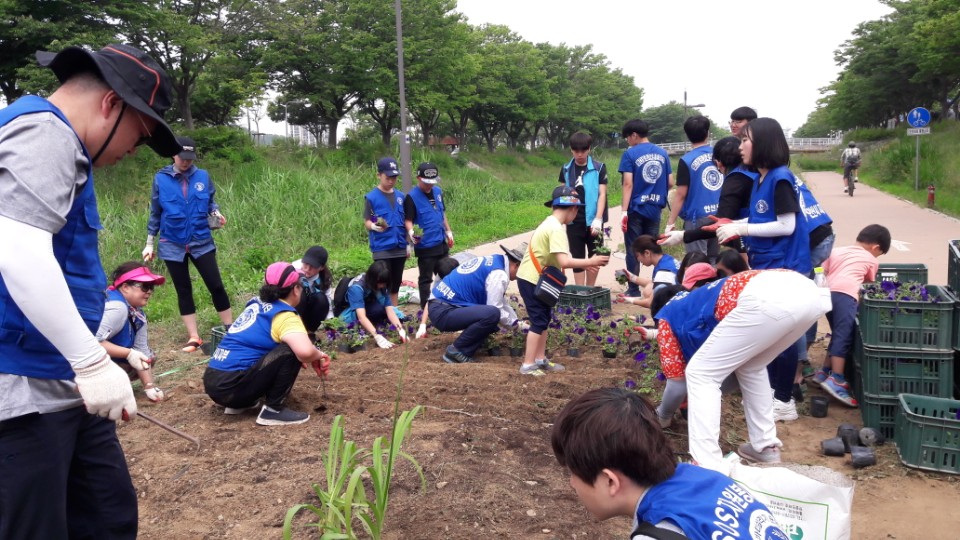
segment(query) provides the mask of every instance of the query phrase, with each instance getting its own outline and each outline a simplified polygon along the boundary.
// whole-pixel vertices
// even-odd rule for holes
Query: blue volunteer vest
[[[382,191],[376,187],[364,196],[369,202],[375,219],[381,217],[387,222],[388,228],[380,234],[369,230],[368,237],[371,252],[378,252],[401,248],[406,248],[407,244],[404,222],[403,201],[405,196],[402,191],[395,189],[392,195],[395,199],[395,203],[393,207],[387,202]]]
[[[628,149],[626,153],[633,164],[633,185],[628,213],[637,213],[649,219],[659,219],[662,210],[667,202],[667,182],[671,169],[669,155],[660,147],[652,143],[641,143]]]
[[[788,536],[781,530],[767,507],[745,488],[728,477],[720,473],[689,464],[678,464],[672,477],[652,487],[646,492],[637,509],[636,518],[639,522],[658,523],[666,519],[678,525],[688,538],[772,540],[789,540]]]
[[[714,314],[719,295],[723,285],[728,278],[723,278],[711,282],[684,295],[675,297],[664,306],[658,313],[657,318],[668,322],[681,347],[685,362],[689,362],[692,357],[719,323]]]
[[[192,242],[208,240],[212,237],[207,219],[210,203],[210,181],[207,171],[193,167],[186,174],[186,197],[184,194],[182,182],[176,177],[172,165],[159,170],[155,177],[159,200],[163,210],[161,217],[159,233],[161,239],[180,245],[186,245]]]
[[[676,274],[679,270],[679,262],[669,254],[664,254],[659,261],[654,267],[652,273],[652,277],[656,286],[656,284],[676,285]],[[666,272],[674,274],[674,278],[672,282],[661,281],[657,281],[658,272]]]
[[[582,183],[584,191],[585,213],[585,220],[588,227],[596,217],[597,212],[601,212],[602,216],[603,209],[597,208],[599,196],[599,167],[603,164],[595,165],[592,157],[588,156],[587,163],[582,179]],[[563,168],[565,183],[568,187],[575,188],[577,180],[574,176],[575,172],[574,161],[571,159]]]
[[[820,206],[818,202],[802,180],[795,175],[793,176],[795,193],[797,193],[802,212],[807,224],[807,229],[808,233],[823,225],[832,224],[832,220],[829,216]]]
[[[418,249],[435,247],[446,241],[445,235],[444,218],[445,207],[442,200],[442,192],[439,187],[432,186],[433,198],[436,202],[436,208],[431,204],[430,200],[422,190],[417,187],[413,188],[408,196],[411,197],[416,207],[417,214],[414,223],[421,227],[423,234],[420,242],[414,247]]]
[[[271,337],[272,321],[278,314],[296,309],[282,301],[272,303],[264,302],[258,298],[253,298],[248,302],[243,311],[230,327],[210,359],[208,368],[227,372],[247,370],[278,345]]]
[[[712,146],[704,145],[690,151],[680,158],[687,165],[690,176],[690,183],[688,191],[679,215],[683,220],[691,222],[709,215],[715,215],[719,204],[720,195],[724,177],[715,166],[712,155]]]
[[[134,344],[136,331],[131,324],[129,315],[130,309],[129,304],[120,291],[116,290],[107,290],[107,301],[118,301],[123,303],[126,309],[127,315],[125,323],[118,333],[106,339],[110,342],[121,347],[131,348]],[[126,361],[126,358],[121,358],[119,360]]]
[[[490,273],[496,270],[504,271],[507,267],[506,257],[502,255],[490,255],[483,257],[478,257],[465,262],[459,266],[432,289],[434,298],[456,306],[487,305],[487,299],[486,280]]]
[[[91,333],[96,332],[103,314],[107,279],[98,254],[98,232],[101,228],[93,181],[92,167],[87,149],[83,147],[84,155],[87,159],[87,180],[66,216],[66,223],[52,238],[54,255],[62,271],[74,303]],[[0,275],[0,373],[4,373],[44,379],[70,380],[75,376],[69,363],[49,341],[26,318],[11,297]],[[0,127],[22,115],[41,112],[51,112],[72,129],[64,114],[47,100],[36,96],[25,96],[0,111]]]
[[[804,216],[797,216],[794,233],[786,236],[770,237],[748,236],[742,238],[746,246],[751,268],[758,269],[786,268],[807,275],[812,269],[809,248],[809,230]],[[768,172],[764,181],[755,183],[751,196],[749,223],[765,223],[776,221],[777,217],[774,210],[774,197],[776,185],[781,182],[786,182],[796,194],[793,173],[785,166],[780,166]]]

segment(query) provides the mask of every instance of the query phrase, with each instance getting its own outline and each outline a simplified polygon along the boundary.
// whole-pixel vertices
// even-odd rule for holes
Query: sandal
[[[203,342],[201,338],[194,338],[196,339],[191,339],[187,343],[181,350],[183,352],[191,353],[199,350]]]
[[[145,394],[148,399],[153,402],[159,402],[164,400],[164,394],[162,390],[153,383],[145,385]]]

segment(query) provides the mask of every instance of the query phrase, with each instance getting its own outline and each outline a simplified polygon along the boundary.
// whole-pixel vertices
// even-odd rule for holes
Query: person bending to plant
[[[206,392],[214,402],[225,407],[225,414],[232,415],[256,408],[260,400],[264,402],[255,423],[266,426],[300,424],[309,420],[309,414],[286,408],[285,403],[302,368],[312,367],[319,377],[325,378],[329,370],[330,357],[321,351],[311,342],[301,319],[295,309],[302,297],[302,287],[299,274],[289,262],[275,262],[268,267],[258,296],[250,300],[241,314],[229,328],[210,360],[203,377]]]
[[[369,335],[373,336],[377,344],[381,348],[388,349],[394,346],[386,337],[377,331],[377,326],[386,321],[398,328],[398,334],[401,342],[406,342],[408,338],[401,322],[402,314],[392,305],[392,295],[388,290],[388,285],[391,281],[391,271],[385,261],[379,260],[371,264],[366,273],[358,276],[349,282],[346,294],[346,306],[339,316],[342,322],[347,324],[358,323]]]
[[[164,400],[164,392],[155,385],[152,374],[154,354],[149,347],[147,333],[147,320],[142,308],[149,302],[155,286],[164,284],[166,278],[154,274],[139,262],[132,261],[121,264],[113,273],[102,318],[96,336],[113,361],[125,369],[131,377],[138,377],[142,384],[146,395],[150,401],[157,402]]]
[[[861,230],[856,239],[856,245],[836,248],[822,265],[832,300],[832,310],[826,314],[831,331],[831,338],[822,367],[810,379],[811,384],[818,386],[832,397],[848,406],[858,407],[857,400],[851,396],[849,383],[844,379],[845,358],[852,345],[856,331],[856,320],[861,283],[874,281],[879,268],[878,257],[888,252],[891,242],[891,235],[888,229],[882,225],[872,224]]]
[[[565,226],[573,221],[582,203],[574,189],[567,186],[558,186],[553,191],[551,199],[543,204],[553,211],[536,229],[517,272],[518,287],[530,319],[530,330],[527,334],[525,356],[520,369],[520,374],[540,376],[549,371],[562,371],[565,367],[547,359],[545,352],[548,326],[551,320],[553,306],[537,298],[535,290],[543,268],[550,266],[561,268],[586,268],[604,266],[609,262],[609,255],[595,255],[586,259],[576,259],[570,256]]]
[[[681,266],[671,255],[663,253],[662,248],[654,237],[649,235],[639,235],[631,246],[639,265],[644,266],[653,266],[652,278],[648,279],[625,270],[627,281],[638,286],[641,291],[641,296],[637,297],[618,295],[618,301],[648,308],[650,307],[655,290],[664,286],[677,284],[677,273]]]
[[[553,423],[551,445],[558,463],[570,473],[570,483],[581,503],[596,519],[603,520],[618,516],[632,517],[635,525],[630,537],[637,540],[655,538],[688,538],[702,540],[733,537],[787,540],[769,509],[744,487],[723,474],[691,464],[677,464],[671,444],[659,428],[653,408],[647,400],[634,392],[617,388],[599,388],[572,399],[562,410]]]

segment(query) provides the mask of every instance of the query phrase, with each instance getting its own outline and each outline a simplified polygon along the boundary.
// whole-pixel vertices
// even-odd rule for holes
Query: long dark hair
[[[377,291],[381,288],[377,285],[381,283],[390,284],[390,272],[389,267],[386,262],[382,260],[379,260],[372,263],[364,275],[364,284],[372,291]]]

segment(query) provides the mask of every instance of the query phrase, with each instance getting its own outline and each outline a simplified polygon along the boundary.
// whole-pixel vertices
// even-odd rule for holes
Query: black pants
[[[34,413],[0,422],[0,539],[46,538],[53,539],[77,538],[88,539],[133,539],[137,537],[138,523],[137,498],[117,435],[115,422],[90,414],[81,406],[53,413],[42,414]]]
[[[500,311],[496,307],[488,305],[458,306],[436,300],[432,300],[429,306],[429,319],[438,330],[445,332],[462,331],[453,344],[456,349],[467,356],[473,357],[489,335],[497,331],[500,318]]]
[[[281,343],[262,358],[253,366],[245,371],[222,371],[208,367],[204,374],[204,386],[209,397],[216,403],[225,407],[242,408],[253,406],[260,398],[265,398],[265,404],[275,410],[280,410],[293,387],[301,368],[301,363],[287,344]]]
[[[387,288],[390,294],[397,294],[399,291],[403,277],[404,268],[406,261],[406,256],[402,257],[398,257],[379,259],[385,262],[388,267],[390,275],[390,281]]]
[[[429,297],[435,273],[436,262],[448,256],[449,250],[448,245],[444,242],[438,246],[432,247],[425,250],[416,252],[419,273],[418,280],[418,285],[421,309],[425,306]]]
[[[330,307],[329,300],[325,294],[321,293],[311,294],[312,295],[303,296],[299,304],[297,305],[296,310],[302,319],[307,331],[311,333],[315,332],[327,317]]]
[[[178,304],[180,315],[190,315],[196,313],[196,307],[194,303],[192,285],[187,261],[191,259],[211,295],[216,311],[220,312],[231,308],[230,300],[222,281],[216,259],[216,249],[205,254],[195,258],[188,253],[182,261],[164,260],[178,296]]]
[[[595,254],[596,242],[600,238],[592,236],[590,228],[583,223],[578,223],[575,221],[566,227],[566,234],[567,234],[571,258],[584,259],[591,257]],[[582,268],[574,268],[572,273],[582,273],[586,270]]]

